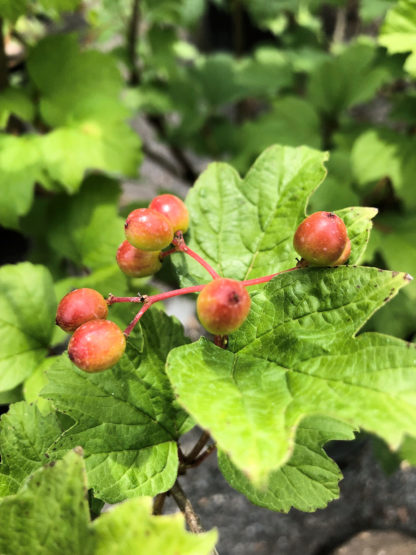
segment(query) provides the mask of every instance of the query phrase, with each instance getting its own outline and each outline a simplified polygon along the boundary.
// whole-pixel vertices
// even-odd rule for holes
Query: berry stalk
[[[200,292],[201,292],[207,284],[204,284],[173,290],[150,296],[142,295],[134,297],[117,297],[110,294],[107,300],[107,304],[111,305],[115,303],[131,302],[136,303],[143,303],[143,305],[130,324],[124,331],[124,335],[128,336],[143,315],[154,303],[178,296]],[[268,282],[275,277],[281,274],[298,269],[296,265],[295,267],[269,275],[249,280],[244,280],[239,283],[246,287]]]
[[[182,231],[177,231],[172,242],[174,249],[171,249],[160,254],[162,259],[167,256],[176,252],[182,252],[188,255],[198,262],[200,265],[206,269],[213,279],[217,279],[221,276],[199,255],[189,247],[186,244],[184,240]]]

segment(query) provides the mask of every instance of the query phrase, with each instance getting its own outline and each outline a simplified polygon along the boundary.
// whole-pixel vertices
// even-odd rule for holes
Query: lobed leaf
[[[185,200],[190,213],[189,246],[203,256],[222,276],[238,279],[246,279],[274,273],[294,266],[296,255],[291,242],[297,226],[304,217],[304,211],[308,198],[325,176],[324,162],[327,158],[326,154],[304,147],[294,148],[275,145],[262,152],[243,180],[230,165],[222,163],[212,163],[201,175]],[[206,272],[194,261],[182,255],[175,255],[172,260],[176,267],[183,285],[199,283],[209,281]]]
[[[71,417],[75,422],[56,442],[50,453],[56,449],[63,450],[79,445],[84,449],[89,483],[99,498],[109,502],[116,502],[129,497],[140,495],[154,495],[170,488],[176,478],[178,463],[176,441],[181,433],[189,429],[189,418],[177,405],[164,369],[166,356],[172,348],[186,343],[181,325],[161,312],[152,310],[145,314],[141,330],[130,340],[125,354],[118,365],[111,369],[95,375],[82,372],[76,369],[65,355],[47,373],[49,381],[41,395],[53,402],[57,409]]]
[[[238,279],[249,279],[274,273],[294,267],[297,255],[293,247],[293,236],[297,227],[305,216],[305,209],[311,194],[319,186],[325,175],[323,163],[327,158],[327,154],[305,147],[295,148],[276,145],[264,150],[243,180],[230,165],[222,163],[211,164],[201,175],[186,199],[191,221],[187,241],[190,247],[202,255],[222,276]],[[375,209],[355,207],[336,212],[344,218],[352,241],[351,261],[355,263],[362,258],[366,246],[371,225],[370,221],[376,214]],[[208,281],[209,276],[193,259],[179,254],[172,258],[183,286]]]
[[[196,535],[185,531],[183,515],[152,516],[152,498],[136,498],[119,505],[91,522],[87,498],[86,479],[84,463],[79,448],[66,454],[62,460],[45,466],[37,470],[26,482],[17,494],[0,499],[0,520],[2,524],[0,531],[0,552],[23,555],[29,551],[35,554],[80,553],[87,555],[101,555],[111,553],[115,555],[126,555],[130,553],[162,553],[166,555],[208,555],[214,547],[217,540],[216,530]]]
[[[109,512],[105,513],[93,522],[93,529],[98,536],[95,554],[100,555],[106,555],[110,552],[115,554],[126,555],[133,553],[159,553],[165,555],[209,555],[212,551],[217,540],[217,534],[215,530],[199,534],[193,534],[186,531],[184,525],[184,516],[179,513],[163,516],[152,516],[152,500],[148,498],[135,498],[122,503]]]
[[[0,531],[0,552],[21,555],[29,552],[34,554],[73,553],[93,553],[94,537],[89,527],[89,512],[86,494],[86,482],[82,458],[74,452],[69,452],[63,460],[46,466],[36,471],[23,487],[19,493],[0,499],[0,520],[2,524]]]
[[[413,433],[416,420],[416,346],[387,336],[369,333],[354,337],[357,331],[377,308],[394,296],[409,280],[409,275],[382,271],[371,268],[355,268],[342,266],[334,269],[311,269],[294,271],[275,278],[264,289],[253,296],[250,314],[243,326],[230,338],[230,351],[224,351],[205,340],[173,350],[168,357],[167,371],[180,402],[203,428],[210,430],[218,445],[230,458],[232,462],[256,484],[265,483],[270,473],[288,461],[292,452],[296,428],[305,416],[316,414],[341,420],[355,427],[359,426],[380,435],[392,446],[397,448],[404,435]],[[195,374],[197,374],[199,387],[195,390]]]
[[[252,503],[278,512],[288,512],[292,507],[302,511],[312,512],[319,508],[324,508],[332,500],[339,496],[339,489],[338,482],[342,479],[342,475],[336,463],[323,451],[322,446],[330,440],[350,440],[354,438],[353,430],[350,426],[332,419],[314,416],[305,418],[299,425],[297,430],[293,453],[288,462],[279,469],[271,472],[266,485],[262,487],[256,487],[231,461],[224,452],[220,451],[218,461],[221,472],[232,487],[244,494]]]

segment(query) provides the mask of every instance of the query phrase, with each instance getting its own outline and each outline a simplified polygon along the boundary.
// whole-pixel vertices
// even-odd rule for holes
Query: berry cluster
[[[59,303],[56,319],[57,324],[66,332],[74,332],[68,347],[69,357],[79,369],[89,372],[98,372],[111,367],[121,358],[126,346],[126,338],[143,315],[155,302],[179,295],[199,292],[197,303],[197,313],[200,321],[207,331],[215,335],[215,343],[223,348],[226,344],[226,336],[239,328],[249,313],[251,300],[246,287],[267,282],[279,274],[312,265],[329,266],[344,264],[350,256],[351,244],[344,221],[332,212],[317,212],[306,218],[298,227],[294,236],[294,248],[302,258],[295,267],[264,277],[241,281],[220,277],[208,263],[186,245],[183,236],[189,225],[189,215],[185,204],[178,198],[169,194],[156,196],[147,208],[134,209],[126,218],[125,229],[126,239],[118,249],[116,257],[120,269],[128,276],[139,277],[152,275],[160,269],[164,258],[176,252],[182,252],[192,257],[206,269],[213,279],[206,285],[199,285],[150,296],[124,297],[109,296],[106,301],[96,290],[85,288],[70,292]],[[107,320],[108,306],[118,302],[141,303],[141,308],[124,332],[113,322]],[[164,251],[170,244],[174,247]]]

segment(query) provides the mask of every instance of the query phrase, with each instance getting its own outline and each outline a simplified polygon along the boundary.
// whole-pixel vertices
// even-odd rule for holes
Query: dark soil
[[[347,452],[339,450],[344,478],[341,484],[341,498],[329,504],[327,508],[313,513],[303,513],[293,509],[287,514],[279,514],[253,505],[242,495],[231,488],[222,476],[217,467],[215,455],[208,459],[200,466],[190,471],[181,479],[181,483],[206,529],[218,527],[220,538],[217,548],[220,555],[325,555],[333,553],[339,555],[416,555],[416,500],[416,468],[403,467],[390,476],[386,475],[374,457],[370,442],[361,440],[352,443]],[[398,536],[377,536],[375,540],[370,533],[370,545],[366,545],[368,535],[352,544],[355,551],[336,551],[339,547],[364,530],[398,531],[406,535],[401,543]],[[176,510],[172,500],[168,498],[167,511]],[[403,543],[409,535],[407,546]]]

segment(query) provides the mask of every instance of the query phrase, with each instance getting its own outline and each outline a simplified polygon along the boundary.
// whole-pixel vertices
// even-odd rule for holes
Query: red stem
[[[162,259],[171,254],[178,252],[182,252],[190,256],[206,269],[213,279],[217,279],[220,277],[218,273],[199,255],[187,246],[184,240],[182,231],[177,231],[174,238],[172,242],[174,248],[167,251],[161,253],[160,258]]]
[[[131,322],[128,326],[124,331],[124,335],[128,337],[131,332],[137,323],[146,311],[150,308],[153,303],[149,302],[145,302],[139,311]]]
[[[143,303],[143,305],[130,324],[124,331],[124,335],[128,336],[142,316],[154,303],[178,296],[188,294],[200,292],[206,286],[203,284],[174,290],[150,296],[145,295],[134,297],[117,297],[110,294],[106,303],[110,305],[119,302],[126,302]],[[244,286],[250,286],[268,282],[276,276],[298,269],[296,266],[295,267],[272,274],[267,276],[241,281]],[[221,336],[221,344],[225,341]]]
[[[189,255],[190,256],[194,259],[202,266],[206,269],[213,279],[217,279],[220,277],[218,273],[201,257],[195,252],[186,245],[184,244],[183,246],[179,246],[178,249],[179,251]]]
[[[268,282],[269,281],[275,277],[284,273],[299,269],[297,266],[296,266],[289,269],[278,272],[270,275],[252,279],[250,280],[246,280],[240,282],[245,286],[250,286]]]

